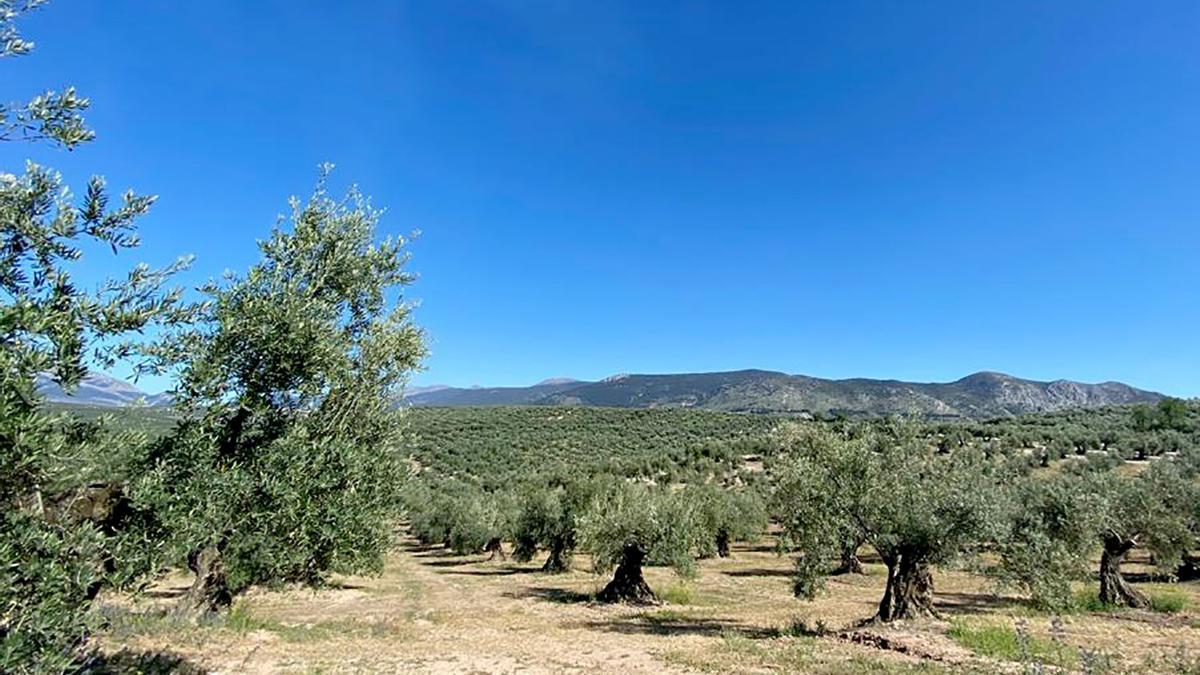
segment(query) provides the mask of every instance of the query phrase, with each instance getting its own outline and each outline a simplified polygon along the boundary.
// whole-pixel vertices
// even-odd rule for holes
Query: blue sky
[[[1,63],[0,99],[21,100],[43,88],[73,84],[92,99],[97,142],[72,153],[8,144],[0,148],[0,166],[13,170],[28,156],[61,169],[77,186],[90,171],[161,198],[141,228],[145,245],[129,259],[89,257],[80,273],[93,280],[140,260],[161,264],[188,252],[197,256],[188,284],[248,266],[289,195],[307,193],[323,160],[336,163],[335,185],[356,183],[387,211],[387,232],[423,231],[412,247],[418,321],[430,331],[432,355],[417,384],[523,384],[558,375],[597,379],[617,372],[679,372],[757,367],[829,377],[863,376],[940,382],[986,368],[1038,379],[1120,380],[1177,395],[1200,396],[1200,189],[1200,4],[1192,2],[761,2],[749,3],[369,2],[56,0],[23,25],[39,49],[31,56]]]

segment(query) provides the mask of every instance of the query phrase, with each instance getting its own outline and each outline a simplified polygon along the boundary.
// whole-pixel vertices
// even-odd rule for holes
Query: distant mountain
[[[691,407],[725,411],[775,413],[842,413],[852,415],[905,414],[944,417],[987,418],[1053,410],[1158,401],[1164,396],[1116,382],[1088,384],[1069,381],[1037,382],[998,373],[980,372],[950,383],[925,383],[864,379],[833,380],[761,370],[747,370],[727,372],[653,375],[616,375],[597,382],[551,380],[529,387],[446,389],[407,395],[406,401],[414,406],[565,405],[645,408],[658,407]]]
[[[424,406],[486,406],[509,405],[528,405],[537,404],[544,398],[581,385],[579,381],[562,378],[554,378],[528,387],[499,387],[443,388],[431,390],[409,390],[405,392],[405,401],[411,405]]]
[[[141,404],[154,406],[170,404],[170,397],[166,393],[151,395],[124,381],[99,372],[92,372],[85,376],[76,389],[69,394],[65,391],[47,375],[39,375],[37,379],[38,390],[48,400],[53,402],[112,407],[120,407]]]

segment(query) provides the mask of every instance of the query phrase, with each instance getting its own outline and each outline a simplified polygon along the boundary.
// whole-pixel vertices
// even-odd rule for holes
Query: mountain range
[[[459,388],[440,385],[407,389],[404,402],[414,406],[466,406],[551,405],[635,408],[682,407],[737,412],[794,414],[811,413],[837,413],[854,415],[914,414],[932,417],[989,418],[1073,408],[1085,408],[1134,403],[1154,403],[1165,396],[1117,382],[1090,384],[1061,380],[1047,382],[1027,380],[996,372],[980,372],[948,383],[920,383],[859,378],[834,380],[762,370],[742,370],[726,372],[670,374],[621,374],[594,382],[555,377],[527,387],[481,387]],[[170,405],[169,394],[150,395],[124,381],[96,371],[86,376],[75,391],[69,395],[47,376],[38,377],[39,390],[49,401],[111,407],[138,405]]]
[[[68,393],[47,375],[39,375],[37,379],[38,392],[48,401],[59,403],[68,403],[106,407],[122,407],[134,405],[144,405],[157,406],[170,404],[170,396],[165,393],[151,395],[124,381],[100,372],[90,372],[81,381],[74,391]]]
[[[735,412],[778,413],[838,413],[856,415],[909,414],[936,417],[989,418],[1055,410],[1158,401],[1165,396],[1117,382],[1090,384],[1064,380],[1047,382],[1027,380],[996,372],[980,372],[948,383],[923,383],[859,378],[835,380],[761,370],[743,370],[726,372],[648,375],[618,375],[594,382],[557,378],[526,387],[465,388],[439,387],[407,392],[405,402],[415,406],[571,405],[635,408],[686,407]]]

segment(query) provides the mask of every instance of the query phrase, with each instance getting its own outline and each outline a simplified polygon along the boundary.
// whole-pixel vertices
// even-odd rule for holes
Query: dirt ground
[[[188,586],[185,577],[168,579],[141,598],[109,597],[102,608],[110,626],[97,638],[102,650],[138,661],[143,672],[181,670],[239,673],[653,673],[735,672],[778,673],[1041,672],[1012,654],[997,654],[950,636],[964,629],[1013,631],[1053,650],[1065,672],[1177,672],[1200,651],[1200,587],[1190,583],[1170,585],[1185,601],[1183,609],[1170,614],[1145,611],[1081,612],[1058,618],[1032,611],[1017,596],[997,595],[987,581],[969,573],[939,570],[934,574],[940,620],[893,626],[861,625],[873,612],[883,587],[884,567],[868,562],[868,575],[832,578],[826,594],[811,604],[793,598],[790,586],[791,559],[776,555],[769,544],[735,547],[731,558],[702,561],[698,578],[684,582],[665,569],[648,569],[648,581],[667,601],[654,607],[604,606],[589,599],[606,580],[591,573],[587,557],[576,557],[576,571],[560,575],[542,575],[539,560],[526,564],[485,560],[484,556],[458,557],[405,540],[379,577],[351,577],[323,590],[253,591],[239,601],[230,615],[196,625],[165,611]]]

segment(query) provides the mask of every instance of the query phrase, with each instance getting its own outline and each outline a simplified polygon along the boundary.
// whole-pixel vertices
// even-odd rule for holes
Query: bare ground
[[[224,673],[341,673],[366,672],[465,673],[667,673],[734,672],[760,673],[1023,672],[1012,656],[995,658],[981,655],[947,635],[952,626],[1021,626],[1034,639],[1063,645],[1070,653],[1067,670],[1087,669],[1094,657],[1076,658],[1079,648],[1094,650],[1127,672],[1173,671],[1163,660],[1200,651],[1200,589],[1191,583],[1170,586],[1187,596],[1188,606],[1176,615],[1146,612],[1082,613],[1065,617],[1052,629],[1052,617],[1029,610],[1018,596],[998,595],[982,577],[940,569],[935,576],[940,620],[891,626],[861,625],[873,613],[883,586],[883,567],[868,563],[868,575],[832,578],[825,595],[811,604],[792,598],[789,576],[792,562],[765,545],[735,547],[733,558],[702,561],[700,577],[685,583],[665,569],[648,569],[648,581],[668,602],[654,607],[607,606],[590,601],[606,580],[591,573],[586,557],[576,558],[577,571],[561,575],[542,575],[539,560],[526,564],[485,561],[484,556],[457,557],[407,541],[394,554],[380,577],[347,577],[327,590],[254,591],[241,599],[230,616],[197,625],[164,612],[187,587],[185,577],[167,579],[142,598],[110,597],[103,609],[111,624],[97,641],[105,652],[169,654],[198,669]]]

